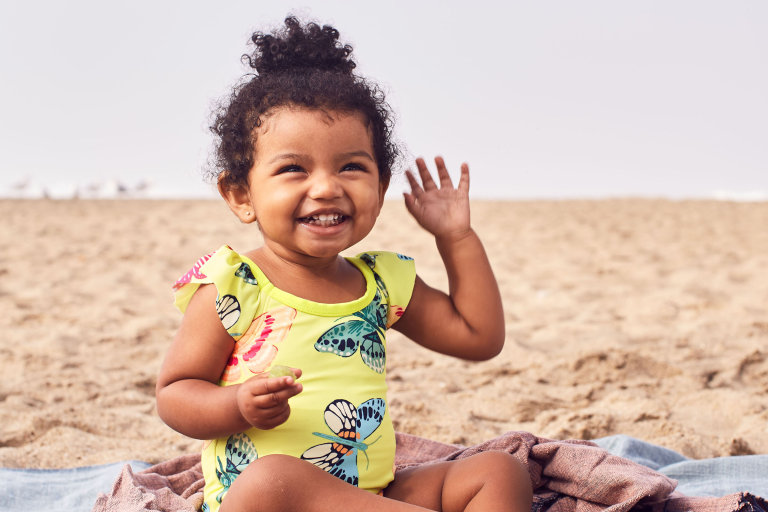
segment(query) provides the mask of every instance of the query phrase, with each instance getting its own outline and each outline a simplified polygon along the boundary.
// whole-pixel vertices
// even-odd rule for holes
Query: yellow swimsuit
[[[415,267],[411,258],[388,252],[367,252],[348,259],[364,275],[367,284],[365,295],[355,301],[337,304],[323,304],[302,299],[274,287],[254,263],[226,245],[203,258],[175,284],[177,306],[183,312],[199,285],[213,283],[217,288],[216,308],[223,325],[235,340],[235,348],[218,384],[225,386],[240,383],[256,375],[268,372],[273,365],[284,365],[302,369],[303,392],[290,399],[291,415],[284,424],[269,430],[250,429],[244,432],[206,442],[202,454],[202,465],[205,478],[205,502],[202,510],[214,512],[233,481],[251,461],[269,454],[288,454],[308,461],[349,483],[374,492],[383,490],[393,479],[395,436],[387,405],[385,373],[386,351],[385,332],[402,314],[410,299],[415,279]]]

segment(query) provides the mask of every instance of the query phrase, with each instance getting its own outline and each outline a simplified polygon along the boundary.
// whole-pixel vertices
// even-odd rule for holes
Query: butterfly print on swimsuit
[[[289,332],[296,314],[296,310],[286,306],[279,306],[263,313],[254,319],[244,334],[232,334],[236,341],[235,346],[223,373],[221,377],[221,383],[237,383],[253,375],[268,371],[277,354],[279,345]]]
[[[224,328],[228,330],[239,320],[241,312],[240,303],[234,295],[227,294],[221,297],[218,297],[216,301],[216,310]]]
[[[357,487],[359,480],[358,453],[362,452],[366,460],[365,470],[369,467],[369,460],[366,452],[369,446],[378,440],[381,436],[366,444],[367,440],[380,425],[385,414],[386,404],[384,400],[379,398],[366,400],[357,409],[351,402],[341,399],[334,400],[326,408],[324,414],[325,423],[334,434],[314,432],[316,436],[326,439],[331,442],[316,445],[306,450],[301,457],[333,475]]]
[[[225,449],[225,455],[226,463],[224,464],[219,456],[216,457],[217,468],[216,469],[216,476],[224,488],[217,496],[216,499],[220,504],[223,497],[236,478],[249,464],[258,458],[257,452],[250,439],[245,433],[238,433],[228,438]]]
[[[191,283],[193,279],[200,280],[207,279],[207,276],[201,271],[202,267],[216,252],[212,252],[199,258],[192,268],[179,278],[173,286],[173,290],[179,290],[185,285]]]
[[[249,265],[245,263],[241,263],[234,275],[240,278],[247,283],[253,285],[259,285]]]
[[[388,329],[403,315],[405,308],[391,303],[386,287],[378,273],[376,271],[376,262],[377,254],[364,253],[359,256],[361,260],[365,262],[369,268],[373,271],[374,278],[385,302],[389,303],[385,328]],[[395,253],[398,259],[404,261],[413,261],[411,257],[397,253]]]
[[[366,263],[371,270],[374,276],[378,291],[381,293],[384,302],[388,302],[389,296],[386,287],[383,282],[383,281],[375,269],[376,265],[376,254],[363,253],[359,256],[362,261]]]
[[[314,345],[316,351],[333,353],[341,357],[349,357],[359,350],[362,359],[364,364],[379,374],[384,371],[386,359],[384,345],[384,332],[386,328],[388,305],[382,299],[382,289],[378,287],[372,302],[360,311],[356,312],[348,317],[343,317],[344,321],[330,328],[318,338]]]

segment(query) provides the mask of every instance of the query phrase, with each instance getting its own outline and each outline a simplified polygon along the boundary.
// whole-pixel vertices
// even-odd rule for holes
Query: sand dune
[[[473,223],[484,240],[502,289],[507,321],[507,345],[500,356],[485,363],[468,363],[430,353],[394,332],[389,337],[388,372],[392,412],[397,429],[447,442],[473,444],[509,430],[526,430],[552,438],[593,438],[622,432],[698,458],[768,451],[768,203],[680,202],[654,200],[473,203]],[[24,201],[0,200],[0,369],[0,465],[7,467],[66,467],[133,459],[155,462],[197,450],[200,443],[172,432],[155,414],[154,376],[181,317],[171,304],[170,284],[202,254],[225,243],[243,251],[259,244],[257,230],[239,224],[220,201]],[[418,273],[431,285],[445,287],[441,264],[432,240],[409,217],[399,202],[388,203],[376,229],[358,248],[395,250],[416,257]]]

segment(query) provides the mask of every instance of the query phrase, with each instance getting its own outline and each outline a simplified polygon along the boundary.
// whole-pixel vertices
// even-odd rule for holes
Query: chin
[[[340,247],[338,246],[333,247],[317,247],[309,248],[302,252],[309,257],[325,259],[326,258],[330,258],[338,256],[342,251],[346,250],[349,246]]]

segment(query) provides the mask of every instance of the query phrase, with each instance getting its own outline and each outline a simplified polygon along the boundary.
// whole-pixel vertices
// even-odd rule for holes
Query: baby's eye
[[[342,167],[342,171],[365,171],[366,169],[363,165],[356,163],[348,163]]]
[[[278,174],[304,172],[304,169],[297,165],[288,165],[280,168],[277,173]]]

